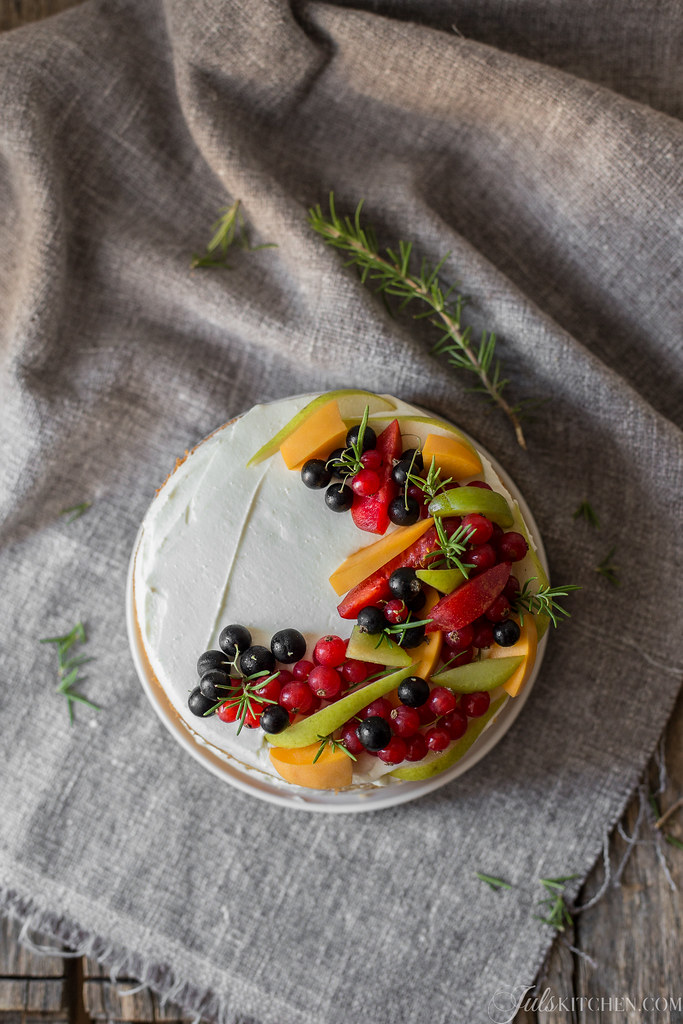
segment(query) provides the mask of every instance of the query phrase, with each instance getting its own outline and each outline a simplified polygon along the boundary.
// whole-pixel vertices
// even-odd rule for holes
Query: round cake
[[[260,405],[215,431],[182,458],[157,493],[143,521],[132,562],[131,639],[147,683],[196,744],[216,758],[289,790],[351,790],[404,785],[436,777],[464,757],[529,683],[547,618],[531,614],[529,596],[548,583],[538,546],[521,512],[515,489],[470,438],[454,426],[392,396],[347,390]]]

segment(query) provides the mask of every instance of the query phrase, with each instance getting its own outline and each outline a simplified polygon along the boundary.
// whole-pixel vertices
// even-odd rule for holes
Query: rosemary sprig
[[[68,524],[79,518],[91,507],[92,503],[91,501],[86,501],[74,506],[62,509],[59,514],[61,516],[70,516],[66,521]]]
[[[614,545],[599,564],[595,568],[595,572],[601,575],[613,586],[619,587],[621,584],[618,574],[619,570],[618,566],[614,564],[612,560],[616,551],[616,547]]]
[[[273,704],[278,702],[259,693],[259,689],[279,675],[279,670],[270,674],[266,671],[262,671],[227,684],[216,684],[216,690],[227,690],[224,698],[204,713],[204,717],[210,717],[220,707],[225,704],[232,708],[237,708],[237,716],[235,720],[239,722],[236,734],[238,736],[246,722],[247,715],[251,714],[256,719],[258,704]]]
[[[539,906],[548,907],[547,916],[533,915],[536,919],[553,927],[560,931],[564,931],[566,926],[572,926],[574,922],[564,895],[566,884],[571,880],[575,879],[579,875],[572,875],[556,878],[538,880],[549,895],[538,902]]]
[[[326,466],[344,477],[344,481],[349,477],[354,475],[363,469],[362,460],[364,439],[368,423],[369,411],[369,406],[366,404],[356,439],[349,447],[345,448],[340,456],[335,459],[328,460]]]
[[[73,703],[79,703],[89,707],[94,710],[101,710],[99,706],[89,700],[81,694],[74,692],[73,687],[82,681],[79,675],[79,670],[82,665],[94,659],[83,655],[67,658],[67,653],[76,643],[86,643],[85,627],[82,622],[78,622],[69,632],[63,635],[39,639],[40,643],[57,644],[58,662],[58,675],[59,681],[55,692],[65,697],[67,701],[70,724],[74,723],[74,716]]]
[[[241,200],[237,199],[232,205],[219,208],[220,215],[211,228],[213,234],[207,246],[205,254],[201,256],[194,253],[191,262],[191,268],[216,268],[233,269],[227,260],[228,251],[233,245],[246,251],[256,251],[262,249],[278,247],[274,243],[270,243],[254,246],[249,243],[248,234],[244,217],[241,207]]]
[[[474,529],[471,525],[462,525],[449,537],[441,518],[437,516],[434,520],[434,524],[437,534],[439,544],[432,553],[427,556],[429,560],[429,567],[444,566],[448,568],[458,568],[466,579],[470,570],[474,565],[470,563],[463,562],[460,557],[465,551],[470,536]]]
[[[417,485],[424,493],[425,499],[431,500],[441,491],[446,489],[448,485],[453,482],[453,478],[448,478],[441,481],[441,470],[436,465],[436,460],[433,455],[429,469],[425,477],[422,477],[417,474],[412,472],[412,463],[406,479],[405,488],[405,499],[407,508],[408,487],[411,485]],[[414,462],[415,456],[412,457]]]
[[[579,505],[573,514],[573,519],[576,520],[583,517],[590,525],[596,529],[600,529],[600,524],[597,515],[591,505],[587,500],[583,500]]]
[[[414,315],[414,319],[426,319],[442,332],[433,347],[435,353],[444,355],[453,368],[467,371],[476,375],[480,382],[473,390],[483,392],[505,413],[513,426],[518,443],[527,448],[519,416],[520,409],[509,404],[503,394],[508,381],[502,377],[500,362],[495,355],[496,337],[493,332],[483,331],[478,345],[473,339],[471,326],[463,326],[462,315],[467,299],[454,286],[442,287],[439,275],[449,254],[445,256],[433,267],[423,258],[418,271],[412,269],[413,243],[400,241],[397,252],[387,247],[381,255],[374,230],[361,224],[362,199],[358,204],[353,217],[340,217],[335,210],[334,193],[329,194],[329,215],[324,215],[320,204],[309,210],[309,225],[331,246],[341,250],[348,255],[347,265],[357,265],[363,283],[370,281],[383,296],[393,296],[399,300],[399,309],[403,310],[413,301],[426,308]]]
[[[428,625],[433,619],[415,620],[411,619],[412,612],[408,612],[408,616],[404,622],[386,626],[379,634],[379,639],[374,649],[378,649],[382,643],[386,643],[391,647],[401,646],[406,631],[415,628]],[[398,636],[398,640],[393,639],[394,636]]]
[[[520,592],[512,603],[512,609],[519,615],[522,625],[525,612],[535,615],[546,615],[556,628],[559,623],[558,617],[570,617],[570,613],[558,603],[558,598],[565,597],[572,591],[582,588],[576,585],[563,585],[552,588],[548,585],[542,586],[535,593],[531,589],[531,584],[539,578],[532,577],[523,584]]]
[[[315,764],[322,754],[325,748],[329,744],[332,748],[332,752],[338,749],[348,756],[351,760],[356,761],[357,759],[355,755],[349,751],[344,743],[336,740],[331,736],[323,736],[318,734],[317,739],[321,740],[320,746],[314,758],[313,763]]]
[[[501,879],[479,872],[475,872],[476,877],[487,884],[491,888],[495,891],[498,891],[512,888],[512,885]]]
[[[674,836],[669,833],[664,832],[663,835],[664,840],[676,848],[683,850],[683,841]]]

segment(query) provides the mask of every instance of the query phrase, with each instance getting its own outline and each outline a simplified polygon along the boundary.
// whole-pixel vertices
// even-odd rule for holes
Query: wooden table
[[[550,1008],[547,994],[539,1007],[521,1008],[513,1024],[587,1024],[596,1020],[609,1024],[683,1024],[683,903],[683,848],[654,842],[653,815],[648,806],[648,816],[642,816],[640,838],[624,868],[620,887],[610,887],[594,907],[576,916],[574,928],[557,938],[548,961],[528,999],[539,998],[547,988],[557,1008]],[[114,985],[99,964],[86,958],[66,960],[27,952],[17,944],[18,927],[0,920],[0,1024],[85,1024],[103,1021],[170,1024],[190,1020],[176,1006],[163,1007],[149,990],[127,995],[124,991],[137,985],[135,979],[121,979]],[[673,806],[683,793],[683,693],[665,735],[665,761],[669,778],[665,791],[657,797],[662,813]],[[7,30],[76,5],[82,0],[0,0],[0,30]],[[679,999],[678,1009],[631,1010],[628,999],[638,1006],[644,997]],[[579,897],[578,905],[588,902],[604,881],[603,865],[599,864],[591,873]],[[614,869],[620,863],[627,846],[617,830],[612,837],[609,854]],[[664,829],[683,842],[683,808],[671,815]],[[633,799],[620,826],[630,835],[638,818],[639,799]],[[658,787],[658,767],[653,759],[645,781],[648,793]],[[592,958],[593,963],[569,948],[570,944]],[[489,1020],[486,1006],[481,1008],[481,1024]],[[428,1024],[415,1021],[395,1024]],[[669,876],[662,865],[662,852]]]

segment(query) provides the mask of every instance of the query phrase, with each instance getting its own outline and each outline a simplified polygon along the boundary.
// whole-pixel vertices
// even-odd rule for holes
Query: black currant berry
[[[412,462],[412,472],[422,471],[424,467],[424,461],[421,451],[414,449],[409,449],[402,452],[400,461],[408,464],[408,467]]]
[[[203,674],[199,684],[199,688],[202,694],[213,703],[228,695],[228,691],[224,689],[217,689],[217,687],[229,687],[231,683],[229,672],[218,669],[212,669]]]
[[[425,635],[425,625],[419,626],[409,627],[402,632],[398,641],[399,645],[403,648],[410,649],[417,647],[424,641]]]
[[[503,647],[511,647],[519,640],[521,631],[519,625],[512,619],[506,619],[493,625],[493,637],[496,644]]]
[[[278,631],[271,639],[270,646],[272,654],[278,662],[285,664],[297,662],[304,657],[306,650],[306,639],[297,629],[289,628]]]
[[[273,672],[275,668],[275,658],[270,650],[262,646],[257,645],[253,645],[246,650],[241,656],[239,662],[239,667],[243,676],[250,676],[260,672]]]
[[[344,448],[337,448],[329,455],[326,464],[328,468],[332,473],[334,475],[340,475],[341,465],[341,460],[346,451]]]
[[[388,585],[393,597],[397,598],[406,602],[412,598],[416,597],[422,590],[422,583],[418,578],[414,569],[407,567],[402,567],[395,570],[389,578]]]
[[[404,705],[415,708],[423,706],[427,701],[431,692],[428,683],[423,678],[415,676],[410,676],[400,683],[397,691],[399,699]]]
[[[261,714],[259,722],[262,729],[267,733],[274,734],[281,732],[289,725],[289,714],[284,708],[276,704],[266,706]]]
[[[327,489],[325,493],[325,500],[326,504],[332,511],[341,513],[349,510],[353,503],[354,494],[352,490],[349,486],[339,483],[333,483]]]
[[[233,624],[224,628],[220,634],[218,642],[220,647],[231,660],[234,660],[240,652],[246,651],[251,645],[252,640],[250,632],[246,627],[237,624]]]
[[[377,439],[375,431],[367,425],[364,432],[363,441],[362,452],[375,448]],[[360,425],[356,425],[349,430],[346,436],[346,446],[350,448],[353,445],[357,443],[360,429]]]
[[[380,750],[387,746],[391,739],[391,728],[388,722],[383,718],[379,716],[370,716],[358,724],[357,731],[358,739],[367,750],[374,751]]]
[[[228,658],[224,652],[219,650],[210,650],[203,653],[198,660],[197,665],[197,672],[200,677],[212,669],[220,669],[228,672],[230,663]]]
[[[373,606],[367,606],[359,612],[357,620],[358,628],[361,633],[374,634],[380,633],[386,625],[386,620],[381,609]]]
[[[414,464],[411,470],[411,461],[402,459],[394,467],[392,471],[392,480],[400,487],[404,487],[406,483],[409,472],[415,472],[415,466]]]
[[[420,611],[426,603],[426,595],[422,589],[418,594],[408,600],[404,601],[409,611],[414,612]]]
[[[420,506],[416,499],[409,495],[407,499],[400,495],[392,500],[388,507],[388,515],[391,522],[396,525],[403,526],[413,525],[420,517]]]
[[[325,461],[318,459],[309,459],[303,466],[301,470],[301,479],[305,486],[311,489],[321,489],[325,487],[329,484],[332,477],[332,472],[327,467]]]
[[[204,717],[209,710],[214,706],[216,702],[209,699],[203,695],[199,687],[195,687],[190,694],[188,700],[188,707],[191,713],[197,717]]]

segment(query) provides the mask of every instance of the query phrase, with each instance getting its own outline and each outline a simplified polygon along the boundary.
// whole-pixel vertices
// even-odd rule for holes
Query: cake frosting
[[[357,529],[350,515],[336,515],[325,508],[320,493],[303,487],[299,473],[288,470],[278,452],[256,465],[247,466],[248,460],[315,396],[306,395],[258,406],[215,431],[186,456],[159,490],[144,519],[134,562],[133,589],[137,627],[150,670],[175,710],[197,739],[247,768],[263,772],[287,786],[271,765],[265,735],[261,729],[238,729],[213,717],[197,718],[188,711],[188,692],[197,684],[196,661],[201,652],[216,648],[221,630],[227,623],[243,623],[251,631],[253,643],[268,646],[273,633],[292,626],[306,636],[308,658],[317,639],[327,633],[347,637],[353,624],[338,617],[338,598],[327,580],[333,570],[353,552],[378,539]],[[363,754],[354,766],[353,785],[399,783],[389,775],[393,766]],[[393,397],[384,396],[394,407],[377,420],[380,430],[392,417],[429,417],[425,411]],[[479,476],[504,496],[519,517],[518,506],[497,472],[478,448],[484,470]],[[431,420],[429,424],[411,422],[411,445],[418,435],[453,433]],[[521,582],[535,574],[536,565],[531,554],[514,566]]]

